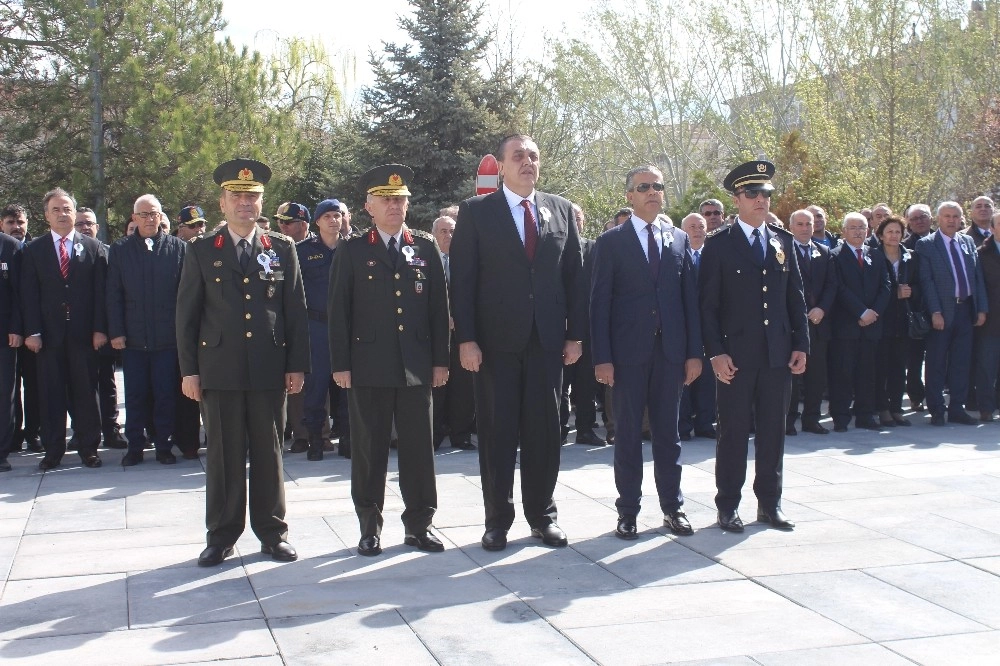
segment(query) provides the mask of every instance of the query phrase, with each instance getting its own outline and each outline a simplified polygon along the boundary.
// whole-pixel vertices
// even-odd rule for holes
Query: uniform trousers
[[[5,461],[14,443],[15,435],[15,414],[17,350],[3,344],[0,348],[0,462]]]
[[[249,511],[251,528],[262,544],[271,545],[287,540],[287,528],[281,444],[284,425],[285,393],[284,389],[238,391],[205,389],[202,394],[203,419],[207,437],[206,464],[206,521],[208,546],[232,547],[244,531],[247,507],[247,459],[249,454]]]
[[[553,496],[559,470],[561,447],[559,419],[559,398],[562,369],[562,349],[548,350],[543,348],[534,327],[525,348],[518,351],[483,350],[483,361],[474,379],[476,400],[480,467],[485,509],[485,529],[510,529],[514,519],[513,489],[516,460],[520,446],[521,492],[525,519],[532,527],[542,528],[556,520],[557,510]]]
[[[125,431],[129,452],[139,453],[145,448],[146,441],[145,428],[150,419],[154,425],[155,439],[154,444],[157,452],[170,452],[172,445],[170,439],[173,434],[176,408],[176,392],[178,365],[176,349],[150,351],[126,348],[122,353],[126,414],[126,424]]]
[[[96,454],[101,441],[101,424],[96,391],[98,358],[88,339],[86,343],[73,340],[54,340],[49,335],[37,355],[39,393],[45,397],[41,402],[41,439],[46,458],[55,462],[60,461],[66,451],[66,416],[71,405],[75,443],[82,458]]]
[[[201,438],[200,434],[201,420],[200,407],[198,402],[184,396],[178,382],[175,387],[175,413],[173,433],[173,444],[183,453],[192,454],[197,452],[201,445]],[[180,377],[178,367],[176,376]]]
[[[824,393],[827,389],[828,383],[828,340],[821,340],[815,334],[815,327],[810,326],[810,349],[805,372],[799,375],[793,375],[787,419],[790,426],[799,416],[798,408],[801,400],[802,409],[801,416],[803,426],[810,425],[818,425],[821,417],[821,405]]]
[[[775,368],[739,368],[729,384],[717,382],[717,394],[719,417],[715,468],[717,491],[715,499],[718,510],[725,512],[737,511],[746,477],[747,457],[751,426],[755,425],[755,477],[753,488],[760,507],[773,510],[780,504],[785,436],[785,422],[791,383],[791,374],[787,365]]]
[[[401,517],[407,535],[421,535],[430,527],[436,509],[437,499],[434,466],[433,434],[431,408],[431,387],[426,385],[399,387],[376,387],[354,386],[348,391],[351,428],[351,489],[362,537],[380,536],[384,521],[383,512],[391,430],[394,418],[398,428],[398,464],[400,489],[405,508]]]
[[[661,509],[664,513],[677,511],[684,502],[680,486],[682,469],[679,460],[681,449],[678,439],[678,412],[684,377],[684,365],[667,361],[658,337],[651,359],[648,363],[633,365],[615,364],[614,400],[615,422],[617,427],[614,454],[614,466],[615,480],[619,496],[615,503],[620,515],[638,516],[642,491],[643,466],[642,435],[644,410],[648,409],[655,483]]]

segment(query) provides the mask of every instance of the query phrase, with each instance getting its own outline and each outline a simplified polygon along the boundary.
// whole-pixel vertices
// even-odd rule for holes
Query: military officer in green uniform
[[[328,321],[333,379],[338,386],[349,389],[349,413],[352,441],[352,496],[362,532],[357,552],[370,557],[381,553],[381,535],[389,446],[393,417],[398,431],[399,482],[404,505],[405,544],[430,552],[442,551],[443,544],[429,529],[437,505],[431,410],[431,388],[446,384],[449,364],[449,320],[446,282],[442,262],[433,236],[404,226],[410,193],[407,185],[414,175],[408,166],[392,164],[375,167],[360,177],[359,190],[367,196],[365,206],[375,225],[364,235],[341,241],[332,263],[328,299]]]
[[[281,448],[286,394],[300,391],[310,364],[306,308],[303,286],[294,244],[288,236],[259,229],[255,221],[261,213],[263,190],[272,173],[264,163],[240,158],[218,166],[213,177],[221,187],[220,207],[227,224],[215,233],[191,243],[185,258],[178,292],[177,337],[183,394],[200,402],[207,438],[206,473],[206,504],[207,548],[200,554],[199,566],[215,566],[227,558],[244,529],[247,499],[245,466],[249,454],[249,509],[251,528],[262,544],[261,552],[281,561],[295,561],[297,554],[287,541]]]

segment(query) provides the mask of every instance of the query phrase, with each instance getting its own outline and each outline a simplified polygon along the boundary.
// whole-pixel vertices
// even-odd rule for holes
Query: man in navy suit
[[[615,481],[619,495],[616,504],[619,514],[616,535],[624,539],[637,539],[636,517],[639,512],[643,471],[642,448],[643,411],[648,409],[656,486],[665,526],[680,536],[694,533],[682,509],[680,447],[678,440],[678,413],[682,386],[693,382],[702,372],[702,353],[697,294],[687,234],[658,218],[664,203],[662,172],[654,166],[640,166],[628,172],[625,183],[626,197],[634,210],[631,220],[600,235],[595,246],[591,299],[591,337],[595,376],[600,383],[615,387],[614,414],[617,431],[614,456]]]
[[[514,517],[513,484],[517,451],[520,446],[521,487],[525,517],[534,536],[553,548],[567,545],[567,537],[556,523],[557,511],[553,497],[560,461],[559,397],[563,366],[576,362],[581,355],[584,314],[580,302],[581,246],[571,202],[561,197],[536,191],[540,160],[537,144],[527,135],[513,135],[501,140],[497,153],[503,184],[495,193],[466,200],[460,206],[451,257],[451,294],[455,331],[462,367],[476,374],[474,380],[486,529],[481,542],[485,550],[504,550]]]
[[[107,343],[105,293],[107,254],[102,242],[75,232],[76,200],[64,190],[57,188],[44,195],[43,205],[50,232],[35,239],[24,248],[21,289],[25,346],[37,354],[39,390],[43,396],[41,434],[45,455],[39,464],[41,470],[52,469],[59,464],[66,450],[66,415],[69,402],[73,405],[74,436],[83,465],[93,468],[102,466],[97,451],[101,438],[101,425],[97,397],[97,356],[95,351]]]
[[[837,272],[837,305],[832,318],[832,332],[831,353],[836,360],[832,368],[830,380],[830,410],[836,432],[846,432],[851,416],[851,398],[856,427],[877,431],[881,428],[875,417],[875,351],[882,332],[881,317],[884,313],[890,298],[890,284],[885,259],[880,250],[871,248],[866,241],[868,226],[867,220],[858,213],[848,213],[843,222],[843,242],[830,253]]]
[[[681,441],[689,441],[692,435],[716,440],[717,434],[714,424],[716,417],[716,392],[715,379],[711,369],[709,359],[703,355],[702,372],[696,380],[683,388],[678,421],[679,436]],[[707,236],[708,218],[698,213],[691,213],[683,218],[681,222],[682,229],[688,235],[690,246],[688,253],[691,259],[696,285],[699,270],[701,253]],[[710,216],[720,221],[716,228],[721,227],[721,203],[710,199],[702,204],[702,209],[715,209],[718,214]]]
[[[829,431],[820,424],[820,411],[823,395],[827,388],[828,368],[827,356],[828,344],[831,337],[831,314],[837,294],[836,270],[831,262],[831,255],[827,245],[815,238],[815,216],[812,209],[823,210],[815,206],[792,212],[789,221],[790,230],[795,238],[794,245],[801,274],[809,324],[809,352],[805,373],[792,377],[792,388],[786,424],[786,435],[793,436],[797,434],[794,423],[799,415],[798,408],[801,396],[802,408],[802,431],[825,436]]]
[[[977,420],[965,411],[964,404],[967,398],[972,357],[973,326],[981,326],[985,321],[988,308],[984,279],[973,240],[967,235],[958,233],[964,222],[963,209],[955,201],[944,201],[937,206],[938,230],[919,240],[915,245],[920,264],[920,280],[927,312],[931,314],[932,329],[927,336],[926,369],[927,404],[933,426],[944,426],[945,420],[944,386],[949,388],[950,401],[947,409],[949,422],[975,426]]]
[[[804,373],[809,346],[806,311],[801,278],[790,232],[763,223],[769,210],[774,164],[763,160],[744,163],[729,173],[724,182],[739,212],[735,222],[708,237],[701,259],[699,282],[704,346],[716,376],[719,420],[716,462],[717,505],[719,524],[726,531],[743,532],[743,523],[737,511],[745,481],[749,434],[755,418],[755,480],[753,486],[758,502],[757,519],[780,529],[793,529],[795,524],[788,520],[780,508],[786,415],[792,374]]]

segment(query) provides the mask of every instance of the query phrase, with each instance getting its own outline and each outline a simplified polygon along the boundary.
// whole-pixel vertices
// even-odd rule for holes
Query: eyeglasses
[[[757,199],[761,195],[769,199],[772,195],[772,190],[743,190],[741,193],[748,199],[753,200]]]
[[[722,217],[722,211],[716,210],[708,210],[710,211],[705,211],[701,214],[705,217],[718,216]]]
[[[642,193],[648,192],[651,188],[657,192],[662,192],[664,189],[664,184],[660,182],[655,182],[653,183],[642,183],[635,186],[629,191],[636,191]]]
[[[81,222],[76,222],[74,226],[78,228],[88,228],[96,226],[96,222],[86,221],[79,221]]]
[[[137,216],[144,220],[155,220],[161,218],[162,213],[158,211],[151,211],[147,212],[142,212],[136,213]]]

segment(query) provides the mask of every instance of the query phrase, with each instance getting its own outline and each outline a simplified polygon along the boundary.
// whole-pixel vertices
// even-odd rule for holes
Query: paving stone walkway
[[[263,557],[250,530],[238,543],[238,554],[212,570],[195,566],[204,542],[204,461],[118,466],[119,452],[103,452],[104,468],[86,470],[71,453],[55,471],[37,472],[38,455],[12,454],[13,472],[0,475],[0,662],[44,664],[172,664],[234,660],[250,664],[641,664],[682,663],[740,665],[1000,664],[1000,424],[935,428],[919,413],[912,428],[788,438],[784,510],[799,526],[790,534],[753,524],[756,506],[748,483],[741,513],[749,527],[741,536],[714,527],[714,442],[698,438],[685,444],[683,487],[695,535],[681,538],[664,533],[648,464],[640,540],[625,543],[612,535],[616,519],[611,447],[566,445],[556,498],[570,547],[553,551],[532,538],[524,521],[515,522],[507,551],[490,554],[479,547],[483,516],[476,454],[443,447],[436,457],[439,503],[435,524],[448,550],[427,555],[404,546],[395,457],[391,457],[382,557],[357,557],[358,529],[350,499],[349,461],[335,456],[310,464],[303,454],[286,454],[288,517],[300,561],[281,565]]]

